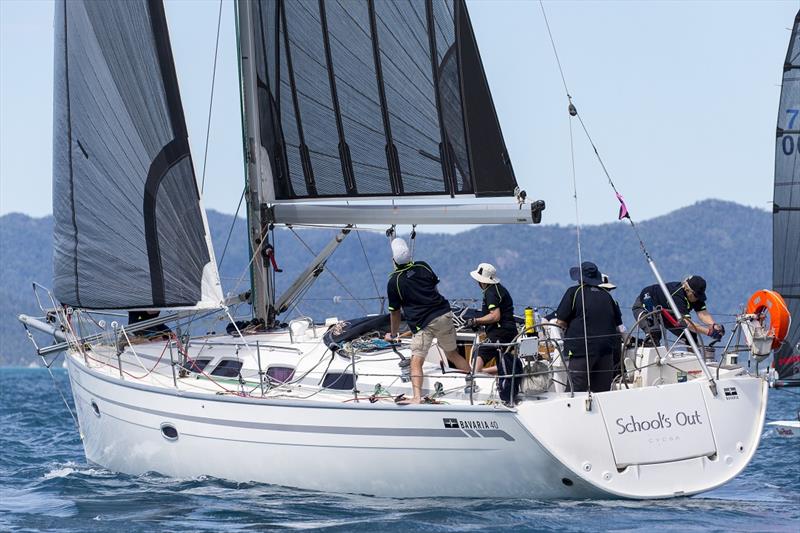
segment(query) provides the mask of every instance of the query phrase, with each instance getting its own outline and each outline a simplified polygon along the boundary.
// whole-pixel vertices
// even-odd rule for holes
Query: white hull
[[[585,410],[585,394],[545,393],[512,409],[497,405],[461,404],[408,406],[381,403],[251,398],[178,390],[165,385],[118,379],[108,366],[88,368],[80,353],[66,356],[87,459],[108,469],[134,475],[150,471],[181,478],[207,475],[235,481],[255,481],[305,489],[399,497],[443,496],[462,497],[598,498],[661,498],[707,491],[730,480],[746,466],[758,445],[766,407],[767,382],[747,376],[719,380],[720,394],[714,397],[704,380],[595,394],[591,411]],[[655,418],[672,417],[671,428],[625,431],[619,436],[615,430],[629,424],[628,417]],[[676,423],[673,406],[698,415],[698,425]],[[170,441],[161,434],[162,423],[175,426],[179,438]],[[735,388],[736,399],[722,393],[722,387]]]

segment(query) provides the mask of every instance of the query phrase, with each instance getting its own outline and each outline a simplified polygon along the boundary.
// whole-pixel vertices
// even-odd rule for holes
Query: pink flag
[[[620,206],[618,219],[621,220],[624,218],[630,219],[630,217],[628,209],[621,194],[617,193],[616,196],[620,203]]]

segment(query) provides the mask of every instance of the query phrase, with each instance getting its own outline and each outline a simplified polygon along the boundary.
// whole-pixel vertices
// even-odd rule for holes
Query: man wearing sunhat
[[[488,263],[481,263],[470,275],[479,285],[483,292],[481,315],[476,318],[468,319],[465,325],[472,328],[484,326],[486,334],[486,343],[504,344],[513,342],[518,333],[514,316],[514,306],[512,297],[497,277],[496,268]],[[504,347],[490,346],[480,346],[476,355],[475,371],[493,374],[500,374],[497,387],[500,398],[505,402],[511,402],[516,395],[521,381],[520,376],[512,380],[511,375],[521,372],[521,366],[513,353]],[[483,369],[493,359],[497,360],[496,366]]]
[[[665,284],[676,305],[680,316],[675,317],[664,293],[660,286],[656,284],[643,288],[632,307],[633,316],[638,322],[644,314],[661,308],[665,328],[676,335],[680,335],[683,331],[683,322],[692,334],[704,334],[719,340],[724,334],[724,328],[721,324],[717,324],[706,308],[706,281],[700,275],[692,275],[680,282],[669,282]],[[651,320],[639,322],[654,342],[658,344],[661,340],[661,329]],[[690,312],[694,310],[700,323],[696,323],[690,319]]]
[[[493,265],[486,263],[481,263],[470,275],[479,285],[483,293],[481,316],[473,319],[467,319],[466,327],[477,327],[484,326],[488,343],[511,343],[518,334],[514,314],[514,306],[512,297],[497,277],[496,269]],[[498,355],[498,349],[491,347],[481,347],[477,355],[477,360],[475,368],[477,372],[483,371],[485,365]],[[493,367],[486,370],[487,373],[497,373],[497,368]]]
[[[613,364],[613,354],[620,341],[619,333],[622,325],[621,313],[618,306],[607,289],[599,287],[603,282],[602,275],[594,263],[585,260],[581,266],[570,268],[570,278],[579,283],[567,289],[556,311],[557,324],[564,328],[564,353],[568,360],[568,366],[572,390],[578,392],[590,390],[594,392],[602,392],[610,390],[614,373]]]
[[[411,380],[413,391],[413,398],[405,403],[418,403],[422,402],[423,364],[434,339],[445,353],[449,361],[460,370],[468,372],[469,366],[464,358],[457,352],[456,334],[450,304],[438,291],[437,286],[439,279],[427,263],[420,261],[414,262],[407,244],[402,238],[394,238],[391,243],[392,253],[395,269],[390,276],[387,286],[387,291],[390,316],[390,332],[386,334],[386,339],[391,340],[397,337],[400,326],[402,312],[413,335],[411,343]]]

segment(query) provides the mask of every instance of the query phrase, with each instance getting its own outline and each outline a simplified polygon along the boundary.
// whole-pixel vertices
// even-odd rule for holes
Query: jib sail
[[[216,307],[222,299],[219,278],[196,183],[163,7],[161,0],[95,1],[71,0],[56,4],[53,185],[55,294],[62,303],[78,307],[102,309],[189,307]]]

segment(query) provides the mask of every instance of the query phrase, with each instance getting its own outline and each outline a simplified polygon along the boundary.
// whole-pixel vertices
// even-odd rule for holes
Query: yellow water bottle
[[[534,310],[530,307],[526,307],[524,311],[525,327],[525,335],[535,335],[535,321]]]

